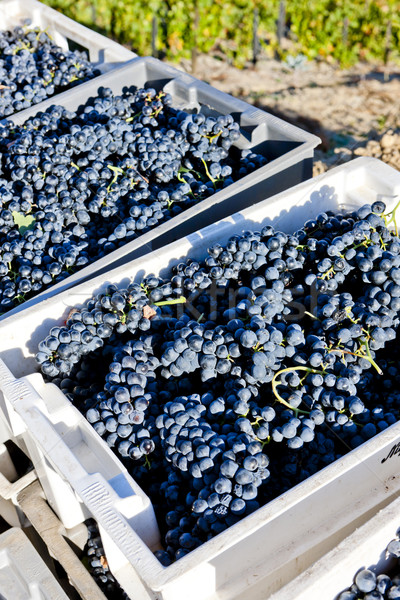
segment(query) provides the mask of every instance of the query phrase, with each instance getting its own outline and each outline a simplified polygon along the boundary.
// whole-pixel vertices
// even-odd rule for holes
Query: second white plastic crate
[[[58,95],[56,100],[50,98],[39,105],[42,112],[56,103],[72,111],[78,110],[89,99],[97,96],[99,87],[111,88],[114,94],[121,94],[123,90],[151,87],[171,95],[173,108],[212,116],[232,114],[240,127],[240,137],[233,145],[236,152],[247,150],[262,154],[268,162],[245,176],[146,232],[132,239],[128,238],[125,244],[81,269],[0,317],[0,321],[12,318],[17,313],[79,282],[105,272],[119,265],[164,246],[233,213],[248,207],[311,177],[314,149],[320,142],[319,138],[266,112],[216,89],[192,76],[150,57],[143,57],[129,62],[120,68]],[[31,107],[9,118],[16,124],[21,124],[38,112],[37,107]]]
[[[12,435],[24,438],[43,485],[55,511],[60,515],[80,503],[82,514],[92,514],[99,523],[108,562],[113,573],[129,594],[136,599],[176,600],[190,595],[193,600],[263,599],[292,579],[393,498],[400,490],[400,481],[396,460],[383,460],[400,441],[400,424],[395,425],[249,516],[169,567],[161,567],[110,492],[103,496],[104,478],[93,494],[87,493],[78,476],[71,477],[71,465],[86,478],[90,469],[102,470],[102,463],[87,463],[78,443],[86,434],[84,419],[50,383],[45,386],[38,374],[16,382],[11,374],[2,369],[0,401],[2,416]],[[34,372],[37,368],[33,357],[38,343],[53,325],[61,324],[73,306],[82,304],[94,293],[102,291],[109,282],[124,284],[133,279],[140,280],[146,272],[167,274],[173,265],[187,257],[202,259],[209,245],[217,241],[223,244],[234,233],[272,223],[278,229],[293,231],[322,210],[350,210],[382,198],[390,208],[396,204],[400,193],[400,173],[375,159],[358,159],[233,216],[137,261],[125,265],[25,311],[11,324],[1,326],[0,356],[18,378]],[[25,388],[29,382],[37,389]]]

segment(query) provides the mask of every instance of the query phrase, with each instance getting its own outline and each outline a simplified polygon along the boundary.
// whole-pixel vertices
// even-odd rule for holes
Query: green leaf
[[[34,226],[35,220],[34,215],[25,215],[20,213],[16,211],[13,211],[12,214],[14,222],[18,227],[19,233],[24,234],[28,230],[32,230]]]

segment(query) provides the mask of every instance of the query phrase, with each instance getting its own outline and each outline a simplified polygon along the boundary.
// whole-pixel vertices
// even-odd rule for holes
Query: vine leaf
[[[33,229],[35,221],[34,215],[25,215],[16,211],[12,211],[12,215],[14,222],[18,227],[19,233],[23,234],[27,231]]]

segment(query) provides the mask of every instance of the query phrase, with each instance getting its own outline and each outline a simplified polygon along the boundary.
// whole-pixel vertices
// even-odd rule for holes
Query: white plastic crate
[[[221,114],[233,114],[240,126],[241,137],[234,145],[240,149],[250,149],[265,156],[269,162],[241,179],[138,237],[53,286],[0,317],[0,321],[8,318],[34,304],[91,277],[105,272],[127,261],[160,248],[216,221],[248,207],[311,177],[314,149],[320,142],[319,138],[227,94],[219,91],[187,74],[150,57],[134,59],[120,68],[58,95],[56,99],[49,99],[40,104],[41,111],[56,103],[74,111],[88,99],[97,95],[99,86],[111,88],[118,95],[128,86],[137,88],[149,86],[171,94],[174,108],[214,115]],[[38,111],[38,107],[31,107],[9,118],[19,125]]]
[[[284,494],[169,567],[163,568],[131,525],[111,494],[90,494],[79,478],[71,475],[71,464],[77,473],[89,473],[81,466],[86,454],[75,450],[76,428],[80,437],[90,426],[51,383],[44,385],[38,373],[16,382],[11,373],[2,367],[0,379],[0,406],[3,418],[14,435],[24,437],[47,494],[50,487],[54,511],[60,514],[68,509],[63,504],[63,493],[57,494],[61,482],[72,490],[65,503],[71,503],[75,492],[87,510],[99,523],[108,562],[113,573],[132,598],[175,600],[188,595],[195,600],[243,600],[250,597],[254,600],[265,598],[295,577],[398,494],[400,483],[396,460],[383,460],[400,441],[400,424],[396,424],[323,470]],[[11,323],[4,322],[1,327],[0,356],[16,376],[20,377],[34,372],[37,367],[33,358],[37,345],[53,325],[62,323],[73,306],[83,304],[93,293],[102,291],[108,283],[124,284],[147,273],[167,274],[173,265],[187,257],[202,259],[209,245],[217,241],[223,244],[232,235],[246,229],[257,229],[269,223],[285,231],[293,231],[322,210],[353,209],[367,202],[383,199],[391,209],[400,194],[400,173],[375,159],[357,159],[325,174],[196,233],[146,257],[132,262],[47,300],[23,312]],[[99,479],[100,489],[104,489],[104,479]]]
[[[9,600],[68,600],[68,597],[35,548],[21,529],[11,528],[0,535],[0,597]]]
[[[64,50],[70,50],[69,43],[79,44],[79,48],[87,52],[89,60],[94,63],[103,73],[125,62],[138,56],[128,49],[98,33],[78,23],[59,12],[43,4],[37,0],[0,0],[0,26],[1,30],[13,29],[14,27],[28,23],[32,27],[39,27],[50,35],[54,42]]]
[[[377,575],[384,573],[393,566],[394,558],[386,556],[386,548],[390,541],[395,538],[400,526],[400,498],[398,498],[381,510],[367,522],[346,538],[335,548],[324,556],[278,592],[269,597],[270,600],[337,600],[340,593],[350,587],[357,572],[361,569],[366,568],[370,569]]]

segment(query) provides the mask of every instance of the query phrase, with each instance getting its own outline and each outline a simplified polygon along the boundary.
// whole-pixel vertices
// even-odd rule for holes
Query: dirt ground
[[[400,66],[390,65],[384,67],[360,64],[350,69],[342,70],[326,63],[306,62],[293,68],[286,63],[264,58],[255,65],[241,70],[210,56],[199,56],[196,61],[196,76],[217,88],[249,102],[320,137],[322,142],[315,152],[314,175],[357,156],[364,155],[377,157],[400,170]],[[190,73],[192,66],[191,61],[185,61],[179,66]]]

